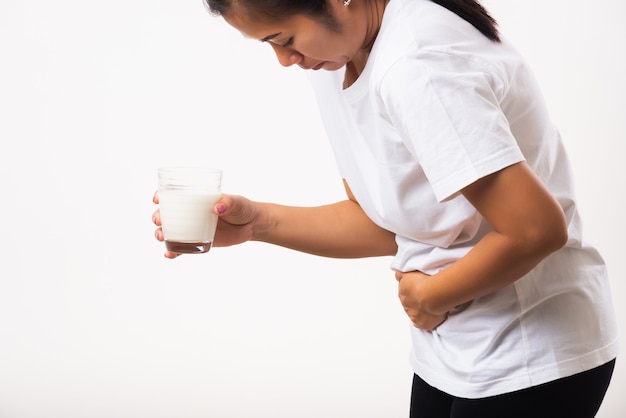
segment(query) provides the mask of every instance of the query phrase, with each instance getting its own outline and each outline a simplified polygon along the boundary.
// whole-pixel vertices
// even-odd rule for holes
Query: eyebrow
[[[283,32],[280,32],[276,33],[269,35],[265,37],[260,40],[262,42],[266,42],[273,39],[282,33]]]

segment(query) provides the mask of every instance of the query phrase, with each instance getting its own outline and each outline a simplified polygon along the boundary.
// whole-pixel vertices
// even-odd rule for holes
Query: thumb
[[[253,202],[241,196],[231,195],[223,195],[214,207],[214,211],[220,218],[229,223],[235,225],[242,225],[250,223],[255,219],[256,213],[256,208]]]

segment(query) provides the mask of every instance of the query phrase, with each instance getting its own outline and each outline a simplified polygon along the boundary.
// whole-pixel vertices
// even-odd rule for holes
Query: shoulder
[[[507,42],[497,43],[488,39],[470,24],[452,12],[428,0],[391,0],[387,7],[381,28],[370,57],[373,73],[377,79],[382,79],[392,66],[407,65],[433,69],[437,71],[474,70],[480,66],[482,71],[495,72],[505,70],[519,60],[519,56]]]
[[[504,94],[519,73],[519,69],[525,65],[519,53],[505,40],[499,43],[489,40],[471,25],[453,13],[431,1],[421,0],[391,0],[377,40],[370,56],[369,69],[370,74],[369,87],[372,93],[380,95],[386,92],[404,92],[412,86],[417,88],[432,82],[433,78],[446,81],[442,85],[447,86],[472,80],[489,85],[491,90]]]

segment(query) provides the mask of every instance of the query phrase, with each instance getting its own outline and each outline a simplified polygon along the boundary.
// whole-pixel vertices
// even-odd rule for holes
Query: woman
[[[581,224],[576,208],[569,164],[557,130],[552,124],[537,84],[521,57],[498,32],[494,19],[477,2],[466,0],[272,0],[207,0],[207,6],[242,34],[272,46],[280,63],[315,70],[310,76],[347,193],[347,200],[315,208],[299,208],[251,201],[240,196],[225,196],[214,208],[220,219],[214,246],[227,246],[254,239],[328,257],[361,257],[391,255],[401,302],[412,323],[414,381],[411,402],[411,417],[592,417],[597,412],[609,383],[618,349],[617,334],[606,270],[601,256],[581,239]],[[156,239],[163,240],[160,228]]]

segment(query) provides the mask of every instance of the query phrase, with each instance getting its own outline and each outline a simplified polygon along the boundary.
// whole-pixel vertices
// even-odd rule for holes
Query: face
[[[359,43],[355,37],[349,37],[344,34],[354,32],[347,21],[342,21],[341,8],[337,12],[336,17],[342,28],[338,31],[329,28],[321,22],[305,15],[295,15],[276,22],[266,22],[254,21],[244,13],[233,13],[224,20],[247,37],[256,39],[272,47],[281,65],[286,66],[297,65],[304,69],[311,69],[316,70],[323,69],[333,71],[341,68],[352,59],[358,49]]]

